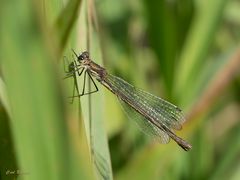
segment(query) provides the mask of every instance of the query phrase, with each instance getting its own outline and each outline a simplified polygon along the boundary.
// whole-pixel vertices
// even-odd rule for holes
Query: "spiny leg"
[[[73,99],[71,101],[71,105],[73,103],[74,99],[75,96],[76,98],[75,93],[75,88],[77,90],[78,94],[79,97],[79,92],[78,88],[77,77],[76,78],[75,74],[72,75],[74,79],[74,83],[73,86],[74,84],[73,89],[73,96],[69,97],[69,98]],[[81,76],[82,72],[83,74],[84,69],[85,68],[83,68],[80,73],[79,75]],[[83,92],[81,93],[84,93],[84,86],[83,88]],[[84,76],[86,76],[85,73]],[[85,77],[84,78],[85,80]]]
[[[84,79],[82,92],[83,93],[79,94],[76,96],[74,95],[74,93],[72,97],[68,97],[71,98],[73,99],[74,97],[82,97],[80,96],[84,95],[85,89],[85,83],[86,75],[86,71],[84,71]],[[77,88],[77,82],[75,79],[74,87]],[[75,77],[74,76],[74,78],[75,78]]]
[[[73,96],[75,97],[79,97],[84,95],[85,90],[85,86],[86,76],[86,72],[88,71],[84,71],[84,76],[83,89],[81,94],[77,96]]]
[[[98,91],[98,88],[95,82],[92,77],[89,73],[90,72],[86,71],[85,70],[84,75],[83,89],[82,93],[76,96],[72,96],[75,97],[81,97],[81,96],[90,94],[94,93]],[[96,88],[96,90],[89,92],[85,93],[86,79],[86,73],[87,73],[90,78],[90,79],[93,83],[95,88]]]
[[[98,92],[98,88],[94,80],[91,75],[90,75],[88,71],[87,72],[87,73],[93,83],[95,88],[96,88],[95,91],[89,92],[84,95],[88,94],[91,94],[97,92]]]
[[[78,76],[81,76],[85,68],[82,68],[81,72],[79,74],[79,71],[76,72],[78,72]],[[80,71],[80,68],[79,69]]]
[[[64,70],[66,74],[70,74],[76,71],[77,71],[83,67],[79,67],[82,65],[78,65],[74,59],[71,63],[70,63],[67,57],[65,55],[63,59],[64,63],[63,66],[64,64]],[[66,63],[67,61],[67,65],[68,69],[66,69]],[[70,68],[69,67],[71,67],[71,71]]]
[[[83,67],[80,66],[82,65],[78,65],[76,61],[74,59],[73,64],[75,65],[71,68],[74,68],[74,72],[78,71],[77,72],[80,77],[82,73],[85,68]],[[80,68],[81,69],[82,67],[82,69],[80,73],[79,72]],[[75,70],[75,68],[76,68],[76,69]]]
[[[86,75],[86,72],[90,78],[91,81],[93,82],[94,86],[96,89],[95,91],[87,92],[88,93],[83,92],[81,95],[77,96],[74,97],[79,97],[84,95],[88,95],[94,93],[98,91],[98,88],[92,77],[87,70],[84,75]],[[86,76],[84,78],[84,85],[85,87]]]
[[[74,76],[74,74],[77,70],[79,76],[81,76],[82,72],[83,74],[84,68],[83,67],[79,67],[79,68],[74,69],[74,71],[68,73],[63,79],[64,79]],[[79,71],[81,69],[83,70],[81,70],[79,74]]]

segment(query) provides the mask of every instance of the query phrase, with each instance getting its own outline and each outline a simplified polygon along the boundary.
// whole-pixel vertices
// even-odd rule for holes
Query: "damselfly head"
[[[72,49],[73,52],[76,57],[77,57],[78,61],[86,60],[89,59],[89,53],[86,51],[82,52],[78,57],[78,54]]]
[[[85,60],[89,59],[89,53],[86,51],[82,52],[82,53],[78,58],[79,61]]]

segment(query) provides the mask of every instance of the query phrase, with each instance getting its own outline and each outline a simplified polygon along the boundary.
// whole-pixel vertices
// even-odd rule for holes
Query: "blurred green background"
[[[167,0],[163,1],[147,0],[116,1],[112,0],[57,0],[41,1],[37,0],[11,1],[0,1],[0,163],[0,179],[139,179],[240,179],[240,35],[240,0]],[[63,56],[72,59],[72,48],[79,53],[88,49],[92,59],[106,68],[108,72],[124,79],[138,87],[178,105],[184,112],[187,118],[182,130],[176,133],[191,143],[193,147],[191,151],[185,152],[172,141],[168,145],[159,144],[146,136],[125,115],[116,97],[99,84],[99,92],[90,96],[75,99],[73,104],[69,104],[67,97],[72,96],[73,79],[64,80]],[[81,88],[81,78],[78,78],[78,87]]]

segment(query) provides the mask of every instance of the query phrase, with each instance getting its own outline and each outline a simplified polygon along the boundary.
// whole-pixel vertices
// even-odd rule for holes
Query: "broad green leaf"
[[[112,172],[111,163],[106,132],[104,125],[104,101],[103,91],[101,91],[101,88],[97,82],[99,92],[89,95],[81,97],[81,107],[83,115],[84,120],[85,130],[87,134],[89,149],[92,156],[92,160],[95,171],[98,178],[103,179],[112,179]],[[82,41],[78,43],[82,51],[89,50],[90,58],[95,62],[101,65],[102,64],[100,46],[99,40],[99,36],[96,25],[96,21],[94,17],[95,10],[93,5],[94,1],[87,3],[87,1],[84,1],[81,12],[80,23],[79,28],[79,32],[78,36],[82,38]],[[86,78],[86,91],[89,91],[94,88],[92,83],[89,84],[89,78]],[[78,87],[81,93],[83,86],[83,78],[78,77]],[[87,17],[87,12],[92,14]],[[87,23],[87,19],[89,20]],[[94,19],[89,18],[90,17]]]
[[[0,27],[1,43],[0,41],[1,53],[1,64],[2,70],[6,83],[6,87],[9,98],[9,102],[11,110],[11,121],[9,121],[14,140],[15,152],[19,165],[19,169],[15,169],[21,178],[28,179],[84,179],[90,178],[82,162],[82,156],[80,152],[76,150],[76,144],[72,144],[72,136],[69,132],[69,128],[66,119],[66,110],[63,102],[62,90],[59,84],[59,79],[55,62],[56,55],[50,53],[49,47],[56,48],[53,44],[46,44],[55,38],[50,36],[47,29],[42,29],[42,15],[38,8],[42,6],[41,2],[21,1],[12,0],[4,3],[1,13],[1,21],[5,19],[5,25]],[[76,166],[78,169],[73,177],[72,173]],[[14,13],[12,13],[11,9],[14,9]],[[2,163],[1,166],[6,166]]]

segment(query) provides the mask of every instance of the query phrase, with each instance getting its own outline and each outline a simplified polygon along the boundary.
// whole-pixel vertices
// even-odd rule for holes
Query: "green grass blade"
[[[1,78],[0,79],[0,125],[1,123],[0,130],[0,160],[1,164],[0,169],[0,178],[8,179],[12,179],[16,174],[12,176],[11,177],[10,173],[16,171],[14,170],[18,169],[17,164],[15,153],[14,145],[12,141],[12,136],[10,126],[10,119],[9,117],[11,113],[10,114],[10,109],[7,95],[6,88],[5,84]]]
[[[239,124],[234,128],[233,128],[231,133],[229,135],[229,140],[224,147],[225,149],[223,150],[225,150],[220,158],[219,157],[218,163],[215,168],[213,173],[211,179],[215,180],[223,178],[229,178],[230,175],[231,177],[231,173],[234,169],[235,168],[231,168],[240,161],[236,160],[238,159],[240,150],[240,142],[239,140],[240,136],[240,132],[239,130],[240,126]]]
[[[18,169],[14,146],[13,140],[10,127],[10,119],[5,107],[7,106],[1,106],[4,105],[0,103],[0,163],[1,161],[0,170],[0,178],[5,179],[13,179],[14,175],[16,178],[16,174],[12,175],[9,174],[12,172],[13,172]]]
[[[76,22],[79,13],[80,3],[81,5],[81,0],[70,0],[66,6],[61,12],[55,24],[55,28],[57,33],[59,37],[57,38],[61,41],[59,42],[60,48],[60,52],[62,52],[70,35],[71,31],[73,28],[75,22]]]
[[[3,107],[4,107],[8,114],[9,115],[11,114],[10,111],[9,103],[7,95],[6,86],[1,77],[0,80],[0,100]]]
[[[193,1],[185,1],[183,2],[179,1],[171,2],[165,1],[161,1],[145,0],[145,7],[147,14],[149,37],[151,45],[158,58],[159,68],[161,74],[163,78],[163,82],[165,86],[165,93],[167,97],[172,98],[173,87],[176,63],[176,57],[180,50],[179,46],[183,43],[187,28],[188,28],[192,11],[193,5]]]
[[[83,114],[85,128],[87,134],[89,147],[92,155],[92,159],[93,165],[95,169],[96,174],[99,179],[111,179],[113,178],[109,151],[107,137],[104,125],[104,102],[102,87],[97,83],[99,90],[100,91],[89,96],[83,96],[81,99],[81,106]],[[102,64],[102,62],[99,39],[99,35],[93,24],[93,21],[87,22],[90,24],[87,24],[86,9],[81,12],[80,23],[81,21],[81,35],[79,32],[79,37],[84,37],[79,45],[82,47],[82,51],[87,50],[87,43],[89,43],[89,50],[91,59],[98,64]],[[88,7],[92,14],[94,10],[93,1],[87,5],[85,0],[83,4],[84,9]],[[78,85],[81,92],[83,83],[83,79],[79,79]],[[91,89],[94,89],[93,84],[91,84]],[[90,87],[87,83],[85,87]],[[94,16],[91,14],[90,17]]]
[[[193,23],[186,41],[183,51],[181,55],[179,66],[178,68],[179,70],[177,75],[176,84],[177,85],[176,90],[179,94],[180,100],[184,99],[185,94],[192,89],[188,87],[194,86],[195,79],[195,75],[201,72],[201,68],[205,61],[208,49],[214,37],[213,36],[217,29],[219,21],[222,16],[223,10],[225,5],[227,1],[225,0],[214,0],[210,2],[208,1],[200,1],[199,7],[194,19],[193,18]]]

